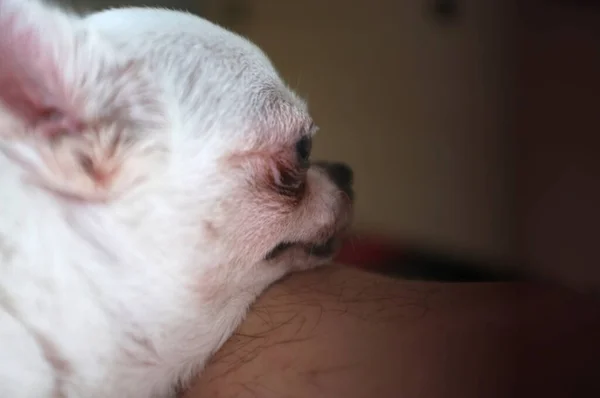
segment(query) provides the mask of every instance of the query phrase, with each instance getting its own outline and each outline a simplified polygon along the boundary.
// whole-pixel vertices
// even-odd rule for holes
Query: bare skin
[[[361,398],[526,397],[571,397],[600,396],[600,383],[595,382],[596,372],[600,367],[600,309],[596,302],[556,288],[517,283],[471,284],[447,284],[399,281],[344,267],[332,266],[315,271],[294,275],[273,286],[260,298],[239,330],[215,356],[201,377],[184,397],[243,398]]]

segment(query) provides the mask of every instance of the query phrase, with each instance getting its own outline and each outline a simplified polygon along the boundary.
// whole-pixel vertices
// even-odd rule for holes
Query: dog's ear
[[[149,149],[161,145],[159,133],[165,130],[165,110],[161,94],[156,88],[143,63],[127,57],[94,31],[90,30],[80,17],[37,0],[0,0],[0,117],[3,110],[5,118],[0,118],[0,137],[27,139],[34,143],[40,159],[33,174],[46,186],[85,198],[102,196],[114,190],[117,185],[124,186],[149,170],[148,160],[158,153]],[[7,126],[7,114],[16,121]],[[133,177],[134,166],[126,167],[131,162],[137,163]],[[17,132],[9,130],[15,125]]]
[[[78,95],[78,86],[85,85],[84,79],[95,72],[86,70],[90,65],[99,65],[105,56],[98,51],[90,51],[85,32],[78,30],[79,19],[59,9],[35,0],[0,0],[0,99],[3,105],[30,128],[35,128],[47,134],[54,134],[60,132],[74,132],[81,128],[82,111],[76,102]]]

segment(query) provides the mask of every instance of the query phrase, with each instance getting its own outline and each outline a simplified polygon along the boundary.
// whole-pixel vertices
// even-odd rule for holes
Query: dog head
[[[266,56],[253,44],[195,16],[173,11],[111,10],[83,18],[35,1],[0,0],[0,55],[4,61],[0,66],[0,140],[4,154],[19,164],[39,189],[75,207],[91,202],[108,209],[139,208],[150,218],[169,213],[169,233],[213,262],[244,264],[285,264],[295,270],[310,267],[329,261],[350,221],[352,206],[352,170],[340,163],[316,163],[311,160],[312,139],[318,130],[305,105],[282,81]],[[135,29],[125,20],[130,17],[137,19]]]

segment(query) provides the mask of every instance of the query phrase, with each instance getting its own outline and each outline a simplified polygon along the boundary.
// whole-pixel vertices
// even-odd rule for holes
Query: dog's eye
[[[304,163],[308,161],[310,157],[312,146],[312,141],[311,137],[305,136],[304,135],[296,144],[296,151],[300,160],[300,161]]]

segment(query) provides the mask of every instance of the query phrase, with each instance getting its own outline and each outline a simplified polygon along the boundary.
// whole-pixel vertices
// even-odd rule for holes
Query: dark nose
[[[320,167],[326,171],[330,179],[335,183],[337,187],[345,193],[352,198],[353,196],[353,192],[352,188],[354,176],[353,170],[347,165],[343,163],[335,162],[319,162],[315,164]]]

